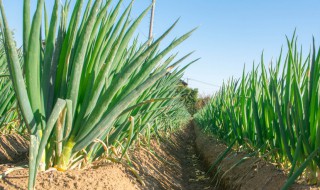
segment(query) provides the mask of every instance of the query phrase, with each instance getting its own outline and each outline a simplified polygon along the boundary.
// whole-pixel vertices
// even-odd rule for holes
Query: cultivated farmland
[[[21,31],[17,32],[11,27],[10,9],[6,5],[12,3],[0,1],[0,134],[0,189],[199,189],[319,189],[320,175],[320,51],[314,40],[308,54],[303,51],[296,34],[291,38],[286,38],[286,44],[275,61],[265,60],[263,53],[260,60],[249,69],[245,67],[241,78],[232,78],[222,84],[212,96],[202,96],[197,89],[190,87],[184,74],[200,61],[189,48],[187,53],[175,53],[183,48],[191,46],[188,42],[198,28],[191,28],[179,35],[175,35],[180,22],[178,18],[159,34],[153,35],[153,23],[156,0],[137,14],[134,0],[126,4],[124,0],[55,0],[51,2],[43,0],[18,2],[22,5]],[[141,31],[141,27],[151,11],[149,34],[147,38]],[[21,33],[21,47],[17,37]]]

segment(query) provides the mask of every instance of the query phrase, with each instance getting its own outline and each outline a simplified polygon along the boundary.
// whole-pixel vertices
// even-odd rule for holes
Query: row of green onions
[[[192,54],[190,53],[177,60],[177,54],[171,54],[172,50],[189,37],[193,30],[175,39],[166,47],[159,49],[161,43],[171,31],[178,22],[173,23],[158,39],[150,39],[142,43],[140,39],[134,37],[139,24],[149,11],[151,6],[144,10],[135,20],[131,20],[130,14],[133,6],[133,1],[121,12],[122,0],[117,1],[114,8],[110,8],[111,0],[75,0],[75,5],[71,8],[71,0],[67,0],[63,3],[59,0],[54,0],[51,17],[47,13],[44,0],[38,0],[31,20],[30,0],[23,0],[23,55],[19,54],[6,18],[5,10],[0,0],[1,18],[1,32],[4,43],[6,60],[16,98],[30,136],[29,171],[29,189],[34,189],[37,170],[43,171],[54,166],[58,170],[63,171],[86,164],[100,158],[114,155],[118,160],[125,156],[128,149],[142,136],[148,137],[161,131],[171,130],[188,120],[190,116],[180,100],[181,93],[176,90],[183,72],[193,61],[183,68],[177,70],[176,66]],[[171,122],[162,122],[167,120]]]
[[[231,79],[226,83],[224,83],[220,90],[214,94],[209,104],[198,113],[195,118],[198,125],[211,132],[224,141],[229,144],[235,140],[238,147],[245,147],[253,151],[259,150],[261,156],[267,157],[271,161],[280,164],[285,169],[290,170],[289,176],[295,176],[289,180],[292,183],[301,173],[310,184],[319,183],[320,171],[320,156],[319,152],[320,146],[320,53],[313,44],[311,52],[307,55],[304,54],[302,48],[299,48],[295,34],[292,39],[287,39],[287,53],[283,55],[282,51],[275,63],[270,63],[267,67],[262,54],[259,66],[254,66],[250,72],[243,71],[243,76],[239,79]]]

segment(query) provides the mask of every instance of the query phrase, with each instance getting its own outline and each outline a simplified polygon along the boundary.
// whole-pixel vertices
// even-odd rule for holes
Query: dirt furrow
[[[205,169],[196,151],[195,144],[195,135],[192,127],[186,127],[183,131],[176,133],[172,136],[171,140],[165,139],[159,142],[153,141],[151,143],[151,152],[143,148],[136,150],[133,156],[133,161],[143,179],[146,185],[140,189],[172,189],[195,190],[209,190],[214,189],[209,176],[205,175]]]

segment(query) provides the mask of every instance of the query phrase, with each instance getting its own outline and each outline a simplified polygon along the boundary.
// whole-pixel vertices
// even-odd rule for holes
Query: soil
[[[170,138],[172,140],[163,139],[159,142],[155,141],[151,142],[152,153],[144,148],[137,149],[132,157],[133,163],[139,171],[146,185],[140,188],[144,190],[156,189],[155,190],[161,189],[165,190],[170,189],[181,190],[179,189],[188,190],[210,190],[214,189],[210,179],[205,173],[206,169],[197,154],[195,143],[195,135],[192,127],[188,127],[178,133],[172,134]]]
[[[287,178],[283,172],[272,165],[259,158],[251,158],[246,160],[241,164],[233,168],[231,167],[247,154],[231,151],[227,156],[220,164],[220,165],[211,172],[211,176],[204,174],[221,153],[225,151],[227,147],[212,137],[209,137],[201,132],[197,127],[191,125],[177,133],[172,134],[170,138],[163,138],[151,140],[150,146],[136,146],[129,156],[133,167],[138,171],[139,177],[133,175],[129,168],[120,164],[116,164],[103,161],[98,162],[88,169],[76,170],[71,170],[66,172],[50,171],[39,173],[37,178],[36,189],[97,189],[128,190],[135,189],[150,190],[173,189],[178,190],[182,189],[191,190],[250,189],[280,189]],[[28,169],[20,169],[9,174],[0,181],[0,189],[27,189]],[[16,159],[20,162],[13,164],[4,164],[0,165],[0,174],[11,168],[27,164],[26,155],[25,153]],[[16,153],[20,145],[12,142],[11,150]],[[295,185],[292,189],[311,189],[307,186]],[[0,149],[0,155],[4,155],[5,149]],[[148,144],[145,140],[143,144]],[[24,143],[24,147],[29,146]]]
[[[61,172],[55,171],[45,172],[39,173],[37,177],[36,188],[37,189],[57,190],[64,189],[90,189],[101,190],[105,189],[112,190],[118,189],[129,190],[133,190],[137,189],[137,185],[134,182],[128,175],[124,167],[120,165],[116,164],[109,164],[105,165],[96,166],[86,170],[73,170],[66,172]],[[23,170],[18,170],[11,173],[2,180],[0,182],[0,189],[27,189],[28,171],[27,169],[21,169]]]

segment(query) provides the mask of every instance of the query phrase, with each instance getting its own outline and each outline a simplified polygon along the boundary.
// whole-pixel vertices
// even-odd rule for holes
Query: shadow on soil
[[[9,163],[16,163],[26,159],[28,154],[28,148],[29,144],[27,140],[22,137],[18,135],[2,135],[0,138],[0,164]]]

